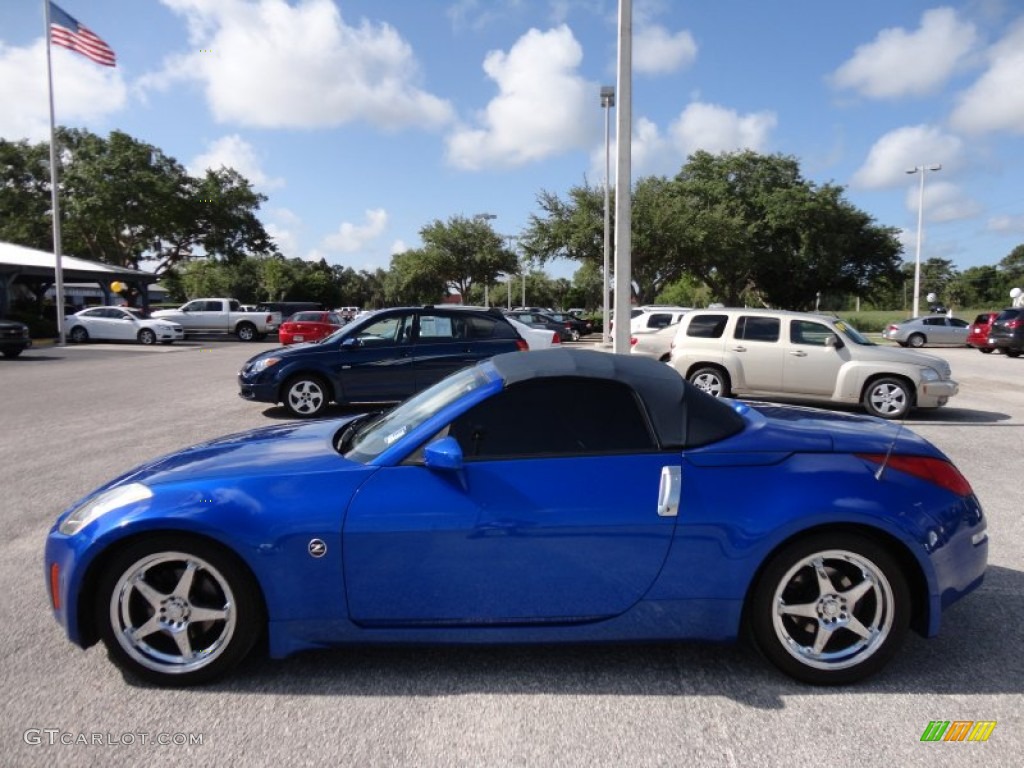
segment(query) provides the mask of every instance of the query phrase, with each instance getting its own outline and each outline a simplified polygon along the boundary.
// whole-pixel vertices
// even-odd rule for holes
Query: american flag
[[[53,43],[69,49],[84,55],[96,63],[107,66],[116,66],[116,57],[114,51],[98,36],[64,11],[51,1],[50,6],[50,27],[51,39]]]

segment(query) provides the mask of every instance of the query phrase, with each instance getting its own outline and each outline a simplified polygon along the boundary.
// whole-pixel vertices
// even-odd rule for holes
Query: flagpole
[[[55,259],[55,291],[56,317],[58,329],[59,344],[63,346],[66,342],[65,331],[64,296],[59,198],[55,122],[51,51],[50,14],[50,0],[43,0],[44,11],[47,69],[49,97],[50,141],[51,202],[53,221],[53,244]]]

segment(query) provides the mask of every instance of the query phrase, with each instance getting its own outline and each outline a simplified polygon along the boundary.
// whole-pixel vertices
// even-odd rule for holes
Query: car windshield
[[[366,464],[381,454],[395,442],[419,426],[436,413],[461,397],[490,382],[497,375],[492,369],[474,366],[455,373],[409,399],[380,418],[368,420],[360,426],[353,436],[345,436],[344,431],[335,443],[341,449],[352,446],[345,455],[348,459]]]
[[[866,338],[852,326],[843,321],[836,321],[833,326],[855,344],[867,346],[872,346],[875,344]]]

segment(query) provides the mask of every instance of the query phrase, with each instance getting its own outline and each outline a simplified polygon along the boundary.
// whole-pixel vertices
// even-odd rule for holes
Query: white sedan
[[[561,346],[561,341],[558,332],[527,325],[514,317],[506,315],[506,319],[517,331],[527,344],[530,350],[547,349],[553,346]]]
[[[135,341],[148,345],[158,342],[168,344],[184,339],[184,328],[179,324],[168,320],[144,318],[139,310],[126,307],[105,307],[101,306],[86,309],[65,318],[68,337],[72,342],[81,343],[91,340],[114,340]]]

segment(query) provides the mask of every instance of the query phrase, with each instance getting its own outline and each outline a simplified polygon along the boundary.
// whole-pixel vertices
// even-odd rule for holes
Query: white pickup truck
[[[267,334],[277,330],[281,322],[280,312],[260,312],[244,311],[240,302],[234,299],[216,298],[205,298],[190,301],[177,309],[169,310],[158,310],[151,313],[152,317],[172,320],[182,325],[186,335],[193,334],[221,333],[236,335],[241,341],[252,341],[265,338]]]

